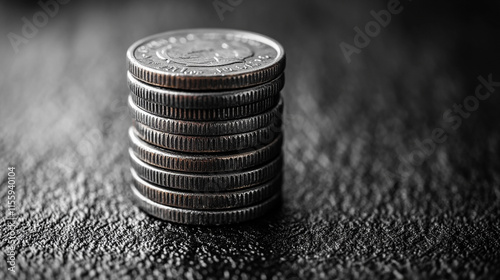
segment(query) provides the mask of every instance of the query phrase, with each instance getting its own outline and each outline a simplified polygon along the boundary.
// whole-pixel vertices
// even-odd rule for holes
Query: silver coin
[[[217,90],[243,88],[265,83],[275,78],[282,73],[285,67],[285,54],[281,45],[271,38],[255,33],[225,29],[189,29],[167,32],[151,36],[138,41],[131,46],[127,52],[128,69],[138,79],[147,83],[163,87],[188,90]]]
[[[178,208],[159,204],[150,200],[145,197],[131,184],[132,197],[136,204],[145,212],[157,218],[167,221],[184,224],[197,225],[218,225],[239,223],[260,217],[274,207],[276,207],[280,201],[281,193],[279,192],[268,199],[258,204],[248,207],[223,210],[198,210]]]
[[[152,184],[140,178],[133,168],[131,170],[133,180],[133,184],[138,191],[145,197],[150,200],[160,204],[179,208],[196,209],[208,209],[213,210],[233,208],[239,208],[254,205],[265,200],[275,194],[280,190],[282,182],[282,178],[281,174],[277,174],[275,178],[268,182],[254,187],[229,192],[207,193],[184,192],[172,189],[169,189]]]
[[[283,158],[281,154],[275,159],[265,165],[239,172],[202,174],[198,173],[190,173],[167,170],[155,167],[140,160],[130,148],[129,154],[132,167],[140,177],[149,182],[160,186],[183,191],[196,192],[216,192],[236,190],[255,186],[266,182],[270,180],[278,174],[282,172]]]
[[[156,130],[179,135],[204,136],[208,136],[227,135],[247,132],[271,125],[278,128],[282,122],[283,102],[281,98],[279,103],[272,109],[260,114],[246,118],[223,121],[207,121],[203,122],[197,121],[189,121],[179,120],[161,117],[147,112],[138,107],[129,95],[128,103],[132,119],[149,127]]]
[[[281,130],[281,126],[276,127],[272,126],[265,127],[254,131],[236,134],[219,136],[195,136],[179,135],[157,131],[142,124],[134,121],[133,124],[137,136],[143,140],[153,145],[174,151],[190,153],[215,153],[228,152],[247,149],[253,147],[278,135]]]
[[[135,104],[143,110],[152,114],[169,118],[182,120],[201,121],[211,121],[230,120],[249,117],[262,113],[274,107],[278,104],[280,99],[279,95],[253,103],[235,107],[231,107],[207,109],[188,109],[171,107],[149,101],[138,97],[132,94],[131,96]]]
[[[209,92],[198,92],[174,90],[148,85],[138,80],[129,72],[127,72],[127,78],[129,87],[132,93],[138,97],[149,101],[171,107],[190,109],[207,109],[231,107],[235,107],[253,103],[269,98],[277,96],[280,92],[284,85],[284,74],[280,74],[277,78],[269,82],[253,87],[229,91]]]
[[[137,157],[141,160],[152,165],[170,170],[189,172],[224,172],[244,170],[256,166],[265,164],[276,158],[281,152],[282,138],[281,134],[268,144],[264,146],[258,146],[248,151],[239,151],[230,153],[212,154],[192,154],[182,153],[160,148],[147,143],[138,138],[135,133],[133,126],[129,130],[129,135],[131,147]]]

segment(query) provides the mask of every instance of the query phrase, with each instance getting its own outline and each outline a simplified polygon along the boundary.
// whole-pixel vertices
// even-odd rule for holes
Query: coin
[[[168,118],[183,120],[202,121],[211,121],[228,120],[248,117],[265,112],[278,104],[280,98],[279,95],[268,98],[257,102],[236,107],[231,107],[207,109],[193,109],[175,108],[156,103],[143,99],[132,94],[131,96],[135,104],[142,109],[150,113]]]
[[[242,170],[267,163],[278,156],[281,151],[282,138],[281,134],[270,143],[264,146],[259,146],[254,149],[253,148],[248,151],[240,151],[231,153],[211,154],[189,154],[172,151],[154,146],[143,141],[135,135],[133,126],[129,130],[130,145],[136,156],[143,161],[152,165],[170,170],[190,172],[224,172]]]
[[[215,192],[236,190],[255,186],[264,183],[268,181],[282,171],[283,156],[281,155],[265,165],[243,171],[226,173],[210,173],[206,174],[181,172],[161,169],[141,161],[130,148],[129,153],[132,168],[136,171],[139,176],[145,180],[154,184],[172,189],[194,192]]]
[[[136,135],[144,141],[156,146],[180,152],[193,153],[215,153],[236,151],[250,148],[275,137],[280,133],[281,127],[268,126],[260,129],[248,132],[221,136],[195,136],[179,135],[158,131],[150,128],[140,123],[134,121],[133,126],[135,129]]]
[[[146,198],[160,204],[179,208],[198,209],[209,209],[214,210],[218,209],[237,208],[249,206],[256,204],[266,199],[275,194],[280,190],[282,182],[282,177],[280,172],[270,181],[258,186],[227,192],[207,193],[185,192],[158,186],[150,183],[140,178],[133,168],[131,170],[133,180],[133,184],[138,191]]]
[[[161,117],[147,112],[138,107],[133,101],[131,96],[129,96],[128,103],[132,119],[149,127],[156,130],[180,135],[203,136],[227,135],[247,132],[271,125],[275,127],[279,127],[282,121],[283,103],[282,98],[275,107],[261,114],[245,118],[225,121],[189,121],[179,120]]]
[[[138,41],[131,46],[127,52],[128,70],[136,77],[143,82],[167,88],[183,89],[192,91],[205,90],[219,90],[249,87],[267,82],[275,78],[284,71],[285,63],[285,54],[281,45],[269,37],[255,33],[226,29],[189,29],[168,32],[154,35]]]
[[[132,93],[138,97],[149,101],[171,107],[190,109],[198,109],[235,107],[256,102],[279,95],[280,92],[284,85],[284,74],[280,74],[277,78],[267,83],[248,88],[228,91],[212,92],[199,92],[172,90],[146,84],[138,80],[128,71],[127,78],[129,87]]]
[[[196,225],[221,225],[226,224],[239,223],[253,219],[261,216],[274,207],[277,206],[280,201],[281,193],[279,192],[268,199],[258,204],[247,207],[224,210],[197,210],[178,208],[159,204],[150,200],[145,197],[131,184],[132,197],[140,208],[147,213],[157,218],[167,221],[178,223]]]

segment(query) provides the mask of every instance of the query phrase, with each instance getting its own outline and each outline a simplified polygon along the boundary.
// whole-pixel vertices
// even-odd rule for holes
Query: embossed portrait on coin
[[[246,45],[240,42],[221,40],[214,41],[208,40],[197,40],[184,43],[170,44],[161,51],[162,56],[174,62],[186,65],[187,66],[219,66],[242,62],[247,58],[253,56],[253,51]]]

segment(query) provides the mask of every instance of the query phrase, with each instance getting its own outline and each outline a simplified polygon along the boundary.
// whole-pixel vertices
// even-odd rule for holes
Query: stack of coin
[[[281,128],[283,105],[280,92],[284,85],[285,57],[283,47],[273,39],[254,33],[234,30],[216,29],[193,29],[168,32],[145,38],[133,44],[127,52],[128,71],[127,78],[131,92],[128,101],[134,125],[129,130],[133,197],[141,209],[159,219],[186,224],[215,225],[241,222],[261,216],[279,202],[281,193],[283,156],[281,150],[283,139]]]

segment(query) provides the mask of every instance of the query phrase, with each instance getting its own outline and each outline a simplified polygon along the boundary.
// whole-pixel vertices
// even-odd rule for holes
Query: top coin
[[[162,87],[194,91],[203,90],[220,90],[240,88],[258,85],[269,81],[280,75],[285,67],[285,55],[282,45],[270,38],[259,34],[244,31],[225,29],[187,29],[162,33],[145,38],[133,44],[127,51],[128,68],[132,75],[143,82]]]

